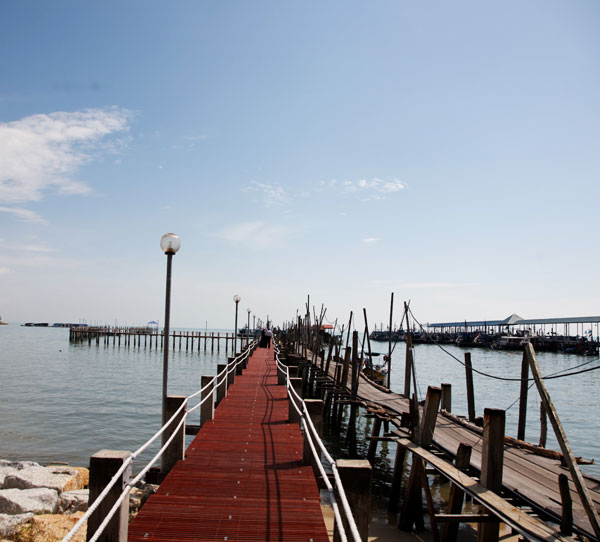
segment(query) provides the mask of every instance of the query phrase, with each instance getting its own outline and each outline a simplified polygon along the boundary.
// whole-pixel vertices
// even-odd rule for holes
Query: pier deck
[[[311,467],[302,465],[302,438],[299,426],[288,422],[288,400],[285,386],[277,385],[276,367],[271,349],[256,349],[242,375],[238,376],[215,412],[215,418],[204,425],[187,449],[185,460],[178,462],[160,486],[156,494],[150,497],[129,527],[129,542],[144,542],[171,540],[267,541],[271,540],[329,542],[320,505],[319,491]]]
[[[504,452],[503,487],[510,493],[520,498],[535,510],[553,518],[555,522],[560,523],[561,511],[561,498],[558,479],[559,474],[568,474],[568,470],[559,461],[542,456],[506,442]],[[472,446],[471,467],[477,471],[481,470],[482,439],[479,428],[458,423],[450,417],[441,412],[437,416],[437,420],[433,437],[434,446],[454,457],[461,442]],[[358,398],[366,405],[386,410],[394,419],[394,425],[400,428],[400,415],[409,413],[409,401],[402,395],[384,392],[365,378],[359,378]],[[574,484],[569,480],[569,487],[573,505],[573,521],[575,529],[591,538],[596,538]],[[600,481],[590,476],[584,476],[586,485],[591,494],[596,509],[600,511]],[[330,367],[330,376],[334,377],[336,368]],[[401,437],[402,432],[394,431]]]

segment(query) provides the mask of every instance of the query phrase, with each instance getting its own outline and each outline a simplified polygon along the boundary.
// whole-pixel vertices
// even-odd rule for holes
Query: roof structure
[[[474,327],[497,326],[530,325],[543,325],[566,324],[591,323],[600,323],[600,316],[571,317],[532,319],[525,319],[515,314],[513,314],[503,320],[464,321],[458,322],[434,323],[427,324],[431,328],[458,327]]]

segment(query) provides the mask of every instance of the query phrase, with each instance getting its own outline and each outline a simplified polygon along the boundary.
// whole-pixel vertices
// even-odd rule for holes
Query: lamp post
[[[166,287],[165,308],[164,333],[163,370],[162,393],[162,425],[166,424],[166,405],[168,378],[169,335],[170,331],[170,312],[171,280],[172,258],[179,249],[181,245],[180,239],[176,234],[168,233],[161,238],[160,243],[161,248],[167,257]],[[163,446],[165,439],[165,433],[163,433]]]
[[[249,308],[247,308],[248,317],[247,328],[247,344],[251,343],[250,342],[250,319],[251,309]]]
[[[233,300],[235,303],[235,317],[234,338],[234,358],[237,354],[237,343],[238,321],[238,306],[241,299],[241,297],[237,294],[233,296]]]
[[[253,314],[253,330],[255,333],[256,329],[256,316],[257,315]]]

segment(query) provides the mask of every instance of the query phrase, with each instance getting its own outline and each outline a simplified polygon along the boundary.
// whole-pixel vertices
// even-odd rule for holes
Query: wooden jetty
[[[69,339],[71,343],[83,343],[110,346],[119,346],[155,349],[163,349],[165,337],[160,330],[150,327],[116,327],[94,326],[78,326],[70,328]],[[207,351],[220,353],[223,342],[225,352],[234,351],[235,334],[226,332],[208,332],[183,330],[179,331],[175,330],[169,333],[169,343],[172,350],[183,350],[193,352]],[[251,337],[237,334],[238,352],[242,345],[247,345]]]
[[[321,512],[319,491],[311,467],[303,464],[303,440],[299,425],[288,421],[288,405],[286,387],[278,384],[272,349],[258,349],[251,357],[242,375],[237,377],[217,409],[213,420],[205,423],[185,453],[185,460],[177,463],[162,483],[157,493],[149,498],[129,527],[129,542],[144,542],[170,540],[267,541],[271,540],[328,542],[329,538]]]
[[[528,540],[557,540],[574,532],[591,539],[599,540],[597,518],[600,505],[600,480],[576,473],[575,462],[567,443],[561,454],[504,435],[504,412],[486,408],[484,420],[472,423],[451,413],[450,385],[429,388],[425,404],[418,405],[415,398],[409,399],[411,389],[410,348],[408,344],[405,395],[394,393],[360,375],[358,332],[354,332],[352,346],[346,349],[343,359],[332,351],[339,347],[330,342],[326,353],[319,335],[311,332],[308,324],[301,322],[296,328],[287,328],[287,364],[299,365],[307,395],[324,398],[326,419],[331,427],[340,430],[343,411],[347,410],[347,441],[351,450],[355,450],[357,407],[365,408],[368,416],[375,418],[367,457],[374,458],[378,441],[394,441],[398,444],[390,499],[390,511],[400,510],[399,527],[405,531],[424,527],[422,509],[426,508],[435,540],[455,540],[457,523],[476,523],[480,525],[480,541],[498,540],[498,521],[502,521]],[[438,510],[434,504],[425,472],[426,463],[453,484],[447,509]],[[482,512],[476,515],[461,512],[464,493],[482,504]],[[406,457],[413,455],[407,486],[400,488]],[[552,408],[549,397],[543,400],[546,408]],[[380,436],[382,425],[387,427],[385,434]],[[422,490],[426,498],[426,506],[422,501]]]

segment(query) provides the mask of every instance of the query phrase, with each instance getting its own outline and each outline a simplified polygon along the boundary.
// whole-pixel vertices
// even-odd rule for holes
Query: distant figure
[[[268,329],[265,331],[266,341],[266,348],[270,348],[272,336],[272,331]]]
[[[261,332],[261,335],[259,345],[260,348],[267,348],[268,346],[269,340],[267,337],[265,328],[263,328]]]

